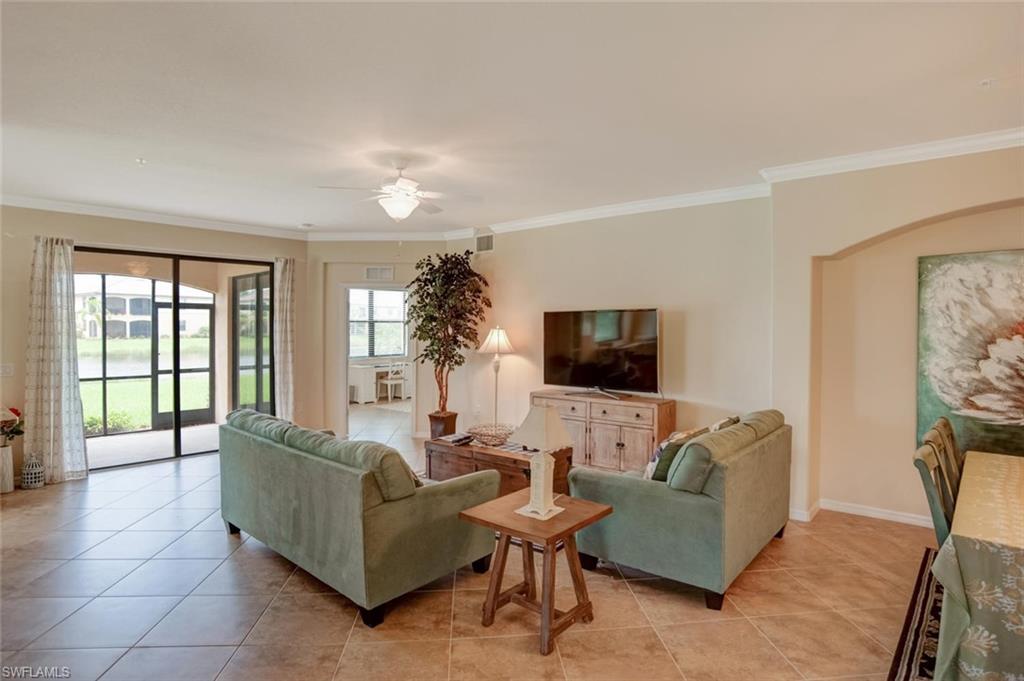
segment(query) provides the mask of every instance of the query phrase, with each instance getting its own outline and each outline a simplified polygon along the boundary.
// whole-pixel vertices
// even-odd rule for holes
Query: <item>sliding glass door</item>
[[[75,258],[75,288],[79,375],[90,468],[99,468],[217,450],[219,425],[238,404],[273,414],[272,267],[270,263],[232,261],[78,247]]]
[[[252,274],[237,276],[232,279],[234,320],[233,361],[234,408],[246,408],[273,414],[272,322],[271,303],[272,297],[270,272]]]

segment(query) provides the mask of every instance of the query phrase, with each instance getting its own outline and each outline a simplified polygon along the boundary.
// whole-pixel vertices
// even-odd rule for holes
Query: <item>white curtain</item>
[[[74,296],[73,240],[36,236],[30,277],[28,336],[24,416],[26,422],[24,447],[25,457],[38,457],[44,465],[46,483],[53,483],[86,477],[88,473],[82,406],[79,390],[76,344],[76,326]]]
[[[292,421],[294,405],[293,380],[294,330],[294,276],[295,262],[294,258],[276,258],[274,270],[274,317],[273,340],[275,383],[275,400],[276,416]]]

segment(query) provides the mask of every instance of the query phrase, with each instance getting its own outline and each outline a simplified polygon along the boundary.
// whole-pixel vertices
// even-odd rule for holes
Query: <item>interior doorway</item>
[[[371,440],[392,446],[410,460],[420,456],[418,443],[414,439],[414,403],[416,376],[413,349],[410,342],[407,321],[408,295],[403,288],[369,287],[365,285],[346,287],[345,303],[347,343],[346,382],[348,389],[348,437],[354,440]]]
[[[273,414],[272,263],[81,247],[76,247],[75,299],[79,374],[90,469],[96,469],[218,450],[218,426],[238,404]],[[252,295],[238,299],[236,281],[248,277],[256,283]]]

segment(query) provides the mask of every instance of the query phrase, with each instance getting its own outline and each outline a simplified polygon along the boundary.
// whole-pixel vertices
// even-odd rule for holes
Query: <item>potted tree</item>
[[[471,250],[461,254],[449,253],[431,255],[419,260],[415,267],[418,273],[410,286],[409,323],[413,325],[411,336],[422,343],[422,350],[415,360],[421,363],[431,362],[438,391],[437,411],[429,414],[431,437],[435,438],[455,432],[457,413],[448,411],[448,393],[449,377],[452,371],[465,363],[464,350],[475,348],[479,343],[477,325],[485,319],[486,309],[492,306],[486,292],[488,281],[471,267]]]

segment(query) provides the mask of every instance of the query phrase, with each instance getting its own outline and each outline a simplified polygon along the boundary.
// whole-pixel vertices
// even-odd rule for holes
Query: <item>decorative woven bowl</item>
[[[474,439],[487,446],[491,446],[495,447],[505,444],[508,439],[514,430],[514,427],[506,424],[481,424],[469,428],[468,433],[472,435]]]

